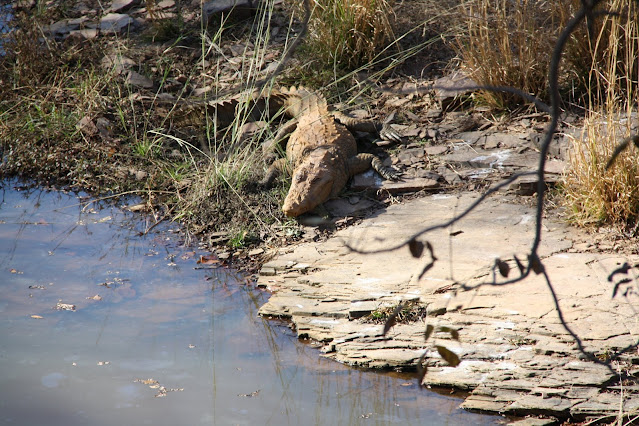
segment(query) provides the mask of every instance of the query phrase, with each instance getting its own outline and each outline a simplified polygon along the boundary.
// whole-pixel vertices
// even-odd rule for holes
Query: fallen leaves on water
[[[187,260],[192,258],[195,256],[195,252],[193,251],[188,251],[190,252],[186,252],[180,256],[180,259],[185,260]]]
[[[134,382],[137,383],[141,383],[147,385],[152,385],[160,383],[156,380],[151,378],[148,379],[135,379]]]
[[[203,264],[207,265],[216,264],[220,263],[220,259],[215,255],[213,254],[209,254],[211,255],[201,255],[199,259],[197,260],[197,264]]]
[[[76,305],[59,302],[58,302],[55,307],[56,310],[75,311],[76,309]]]
[[[160,382],[152,378],[147,379],[135,379],[133,383],[141,383],[145,385],[149,386],[150,389],[157,389],[157,393],[153,396],[157,398],[166,397],[168,392],[184,391],[184,388],[167,388],[159,383]]]
[[[140,203],[131,205],[126,207],[129,211],[134,212],[146,211],[150,210],[148,205],[145,201],[144,203]]]
[[[43,316],[37,315],[31,315],[30,317],[34,319],[43,319]]]

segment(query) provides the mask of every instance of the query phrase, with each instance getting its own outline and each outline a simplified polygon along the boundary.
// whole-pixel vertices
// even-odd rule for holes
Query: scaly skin
[[[389,127],[376,122],[354,118],[340,113],[329,111],[325,98],[304,88],[290,88],[272,92],[269,98],[265,99],[256,93],[250,94],[250,117],[260,117],[263,113],[272,114],[278,111],[283,111],[285,116],[292,119],[277,135],[274,141],[265,144],[265,156],[273,156],[279,145],[285,142],[289,133],[286,145],[286,157],[273,162],[262,181],[262,185],[269,185],[280,172],[287,169],[292,170],[292,183],[282,207],[283,212],[290,217],[295,217],[312,210],[329,199],[336,197],[344,188],[349,178],[372,167],[384,177],[388,179],[399,179],[396,172],[383,166],[380,159],[371,154],[358,154],[356,141],[351,131],[361,131],[378,133],[382,138],[399,141],[401,137]],[[226,101],[218,104],[207,104],[206,114],[210,117],[217,117],[218,123],[223,126],[229,124],[232,118],[242,104],[238,101]]]
[[[399,140],[399,136],[388,128],[369,121],[355,119],[341,114],[336,117],[329,111],[324,98],[317,94],[303,89],[292,88],[281,92],[289,97],[286,106],[288,114],[298,117],[297,127],[290,135],[286,148],[286,159],[276,160],[267,173],[265,181],[271,180],[278,169],[283,169],[287,160],[293,170],[291,186],[282,207],[283,212],[290,217],[295,217],[312,210],[329,199],[336,197],[344,188],[349,178],[364,171],[373,165],[384,177],[394,179],[398,177],[395,172],[384,169],[380,160],[371,154],[358,154],[356,140],[346,125],[368,131],[385,131],[389,137]]]

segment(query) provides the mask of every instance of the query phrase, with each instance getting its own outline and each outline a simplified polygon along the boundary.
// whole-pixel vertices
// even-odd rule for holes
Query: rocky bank
[[[446,222],[477,200],[484,187],[473,182],[498,182],[516,172],[534,170],[539,159],[535,149],[536,134],[512,131],[505,133],[488,130],[452,132],[435,143],[402,151],[392,162],[413,173],[401,183],[405,189],[431,179],[422,189],[433,194],[400,203],[393,203],[326,239],[284,248],[261,269],[258,284],[275,292],[259,312],[264,316],[290,318],[300,336],[321,342],[322,356],[360,367],[412,370],[425,350],[428,368],[422,384],[459,388],[471,391],[462,408],[515,415],[540,415],[555,419],[597,418],[636,411],[639,406],[639,389],[634,379],[639,361],[636,346],[639,329],[634,276],[639,258],[602,234],[589,235],[566,224],[554,214],[546,214],[539,253],[568,328],[579,338],[584,350],[608,364],[589,361],[561,321],[544,275],[532,275],[519,283],[493,286],[495,258],[508,262],[512,277],[519,272],[513,256],[525,260],[535,234],[534,177],[517,181],[490,197],[465,218],[451,226],[424,234],[419,240],[431,243],[437,260],[432,268],[419,278],[424,266],[432,261],[427,249],[420,259],[412,256],[407,245],[393,251],[374,252],[401,244],[425,227]],[[428,309],[424,321],[395,325],[386,336],[382,336],[382,325],[363,320],[373,312],[384,307],[395,306],[401,301],[412,301]],[[561,153],[570,147],[561,135],[553,146],[555,157],[549,163],[550,181],[556,180],[565,165]],[[461,341],[451,340],[449,333],[437,333],[425,343],[424,334],[426,324],[458,328]],[[437,181],[458,179],[476,190],[438,193]],[[457,369],[446,365],[433,346],[444,345],[462,359]],[[356,177],[354,185],[367,179],[380,192],[394,193],[398,184],[375,182],[373,175]],[[345,215],[363,201],[351,196],[335,201]],[[627,264],[624,272],[612,273]]]

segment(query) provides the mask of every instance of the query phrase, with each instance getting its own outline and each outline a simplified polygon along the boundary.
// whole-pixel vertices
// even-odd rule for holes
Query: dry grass
[[[562,22],[556,22],[553,12],[554,8],[551,3],[532,0],[511,1],[507,0],[472,0],[466,3],[465,18],[467,33],[458,39],[458,43],[464,66],[479,84],[485,85],[514,87],[535,95],[544,96],[546,88],[548,65],[554,41]],[[516,95],[491,92],[482,92],[481,99],[489,105],[501,109],[520,104],[522,100]]]
[[[372,61],[388,44],[394,40],[392,0],[316,0],[312,2],[313,8],[309,25],[309,32],[306,42],[309,53],[333,69],[351,69]]]
[[[551,53],[558,35],[568,21],[581,6],[581,0],[571,0],[552,2],[529,0],[510,1],[506,0],[468,0],[465,9],[466,32],[459,36],[457,43],[463,66],[480,85],[510,86],[547,100],[547,76]],[[598,67],[604,50],[603,46],[610,35],[610,27],[599,18],[592,22],[593,33],[598,35],[598,45],[593,45],[586,25],[581,25],[571,36],[567,44],[561,64],[559,85],[565,104],[575,103],[584,106],[593,90],[598,93],[597,81],[591,79],[591,69]],[[518,95],[485,91],[479,98],[489,106],[499,109],[513,108],[524,103]],[[623,10],[628,2],[609,0],[600,9]]]
[[[619,156],[611,168],[605,167],[615,148],[624,138],[639,132],[639,118],[636,111],[639,104],[637,56],[639,52],[639,26],[634,18],[638,12],[636,4],[630,4],[631,10],[618,16],[605,16],[592,43],[592,52],[598,52],[598,57],[593,59],[588,79],[591,90],[589,112],[582,137],[575,140],[570,170],[565,178],[565,197],[571,219],[579,225],[598,224],[611,224],[636,225],[639,212],[639,163],[637,159],[639,154],[635,148],[628,149]],[[614,0],[607,6],[612,10],[624,11],[629,2]]]
[[[601,3],[598,10],[613,11],[617,14],[598,14],[590,24],[590,37],[588,25],[582,24],[570,37],[561,62],[559,84],[565,106],[578,105],[587,111],[583,136],[575,139],[570,170],[565,179],[564,196],[571,220],[579,225],[596,224],[635,224],[639,215],[639,165],[635,148],[626,150],[608,171],[605,167],[616,146],[639,128],[637,113],[639,98],[637,94],[638,74],[639,34],[636,17],[638,12],[637,3],[624,0],[608,0]],[[458,41],[464,66],[480,85],[510,86],[546,99],[548,66],[557,36],[565,24],[581,5],[582,1],[543,2],[528,0],[511,1],[471,0],[466,3],[465,16],[467,31]],[[509,94],[485,92],[480,95],[480,100],[498,109],[512,108],[523,103],[519,97]]]

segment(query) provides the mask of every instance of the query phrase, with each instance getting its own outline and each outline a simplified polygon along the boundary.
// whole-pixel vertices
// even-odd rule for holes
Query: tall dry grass
[[[551,53],[558,29],[562,23],[554,12],[557,7],[550,2],[542,2],[535,0],[521,0],[517,1],[503,0],[471,0],[466,3],[465,12],[466,32],[458,38],[458,46],[463,61],[463,65],[475,81],[482,85],[501,86],[510,86],[538,96],[544,96],[546,91],[548,66]],[[486,91],[480,94],[481,100],[491,106],[501,109],[514,106],[521,103],[521,99],[513,94]]]
[[[550,59],[557,37],[568,21],[582,5],[581,0],[566,0],[554,2],[531,0],[470,0],[465,3],[463,18],[466,24],[465,31],[456,39],[463,66],[479,85],[510,86],[546,100],[548,84],[547,77]],[[593,89],[601,100],[606,87],[598,84],[600,80],[592,78],[591,68],[600,69],[601,59],[606,53],[607,40],[612,36],[609,21],[598,16],[589,25],[598,42],[594,44],[588,33],[588,25],[582,25],[573,32],[567,44],[561,61],[559,86],[565,105],[575,103],[581,106],[586,106]],[[524,102],[515,94],[485,91],[481,93],[480,100],[492,107],[500,109],[514,108]],[[606,0],[600,5],[599,10],[627,11],[632,1]]]
[[[313,7],[309,25],[309,30],[306,42],[308,50],[318,59],[324,62],[331,68],[354,68],[372,61],[379,52],[385,48],[394,40],[392,0],[316,0],[312,2]]]
[[[580,225],[595,224],[619,224],[636,226],[639,215],[639,152],[633,147],[624,151],[608,170],[606,165],[617,145],[625,138],[639,131],[639,117],[637,112],[639,107],[639,25],[636,18],[639,9],[636,3],[619,0],[610,0],[607,5],[607,9],[623,12],[618,15],[607,15],[602,17],[595,36],[590,44],[592,59],[587,77],[589,92],[589,110],[585,123],[582,137],[575,139],[569,171],[565,177],[565,198],[571,220]]]

